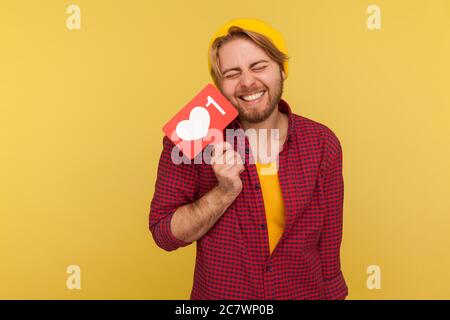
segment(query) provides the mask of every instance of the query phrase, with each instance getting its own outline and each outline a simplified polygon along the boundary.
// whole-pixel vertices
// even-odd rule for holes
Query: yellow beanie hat
[[[211,39],[208,48],[208,68],[210,75],[212,68],[210,58],[210,53],[211,47],[216,38],[226,36],[230,27],[235,26],[251,31],[257,32],[265,36],[270,39],[277,48],[279,50],[285,54],[288,55],[286,44],[281,33],[268,24],[260,20],[252,18],[239,18],[230,21],[225,24],[218,29],[214,34]],[[283,65],[286,79],[288,75],[288,61],[286,60]]]

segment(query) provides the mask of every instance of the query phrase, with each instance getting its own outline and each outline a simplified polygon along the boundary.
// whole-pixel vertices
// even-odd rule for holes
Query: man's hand
[[[242,190],[242,181],[239,174],[245,170],[241,156],[235,151],[230,143],[226,142],[222,142],[220,143],[214,144],[211,161],[212,167],[218,181],[218,188],[224,197],[232,201],[239,195]]]

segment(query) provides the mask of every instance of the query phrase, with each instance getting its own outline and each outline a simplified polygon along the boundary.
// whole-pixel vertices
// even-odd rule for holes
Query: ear
[[[284,71],[282,69],[282,76],[283,82],[286,78],[286,75]]]

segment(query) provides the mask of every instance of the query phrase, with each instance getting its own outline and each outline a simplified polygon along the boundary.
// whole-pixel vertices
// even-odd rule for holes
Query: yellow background
[[[212,34],[219,25],[235,17],[257,17],[270,23],[285,35],[291,58],[290,75],[285,84],[285,98],[297,113],[329,126],[340,139],[344,154],[345,200],[342,266],[349,289],[349,299],[450,298],[450,168],[450,0],[394,1],[251,1],[231,0],[214,5],[209,1],[2,1],[0,5],[0,153],[0,298],[63,299],[119,298],[128,299],[188,299],[191,289],[196,245],[168,253],[156,246],[148,229],[148,214],[161,147],[163,124],[211,80],[207,72],[206,48]],[[366,9],[371,3],[381,7],[382,30],[368,30]],[[67,7],[73,3],[81,7],[81,30],[66,29]],[[81,266],[81,290],[68,290],[66,268],[72,264]],[[367,290],[368,265],[379,265],[381,269],[381,290]]]

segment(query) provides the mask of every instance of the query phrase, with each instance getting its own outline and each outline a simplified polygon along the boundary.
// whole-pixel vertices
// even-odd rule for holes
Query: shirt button
[[[255,186],[255,190],[259,190],[260,189],[260,185],[258,183],[256,184],[255,184],[254,188]]]
[[[265,270],[266,268],[266,272],[270,272],[271,268],[271,266],[266,266]]]
[[[260,225],[261,230],[262,229],[265,229],[266,225],[264,223]]]

